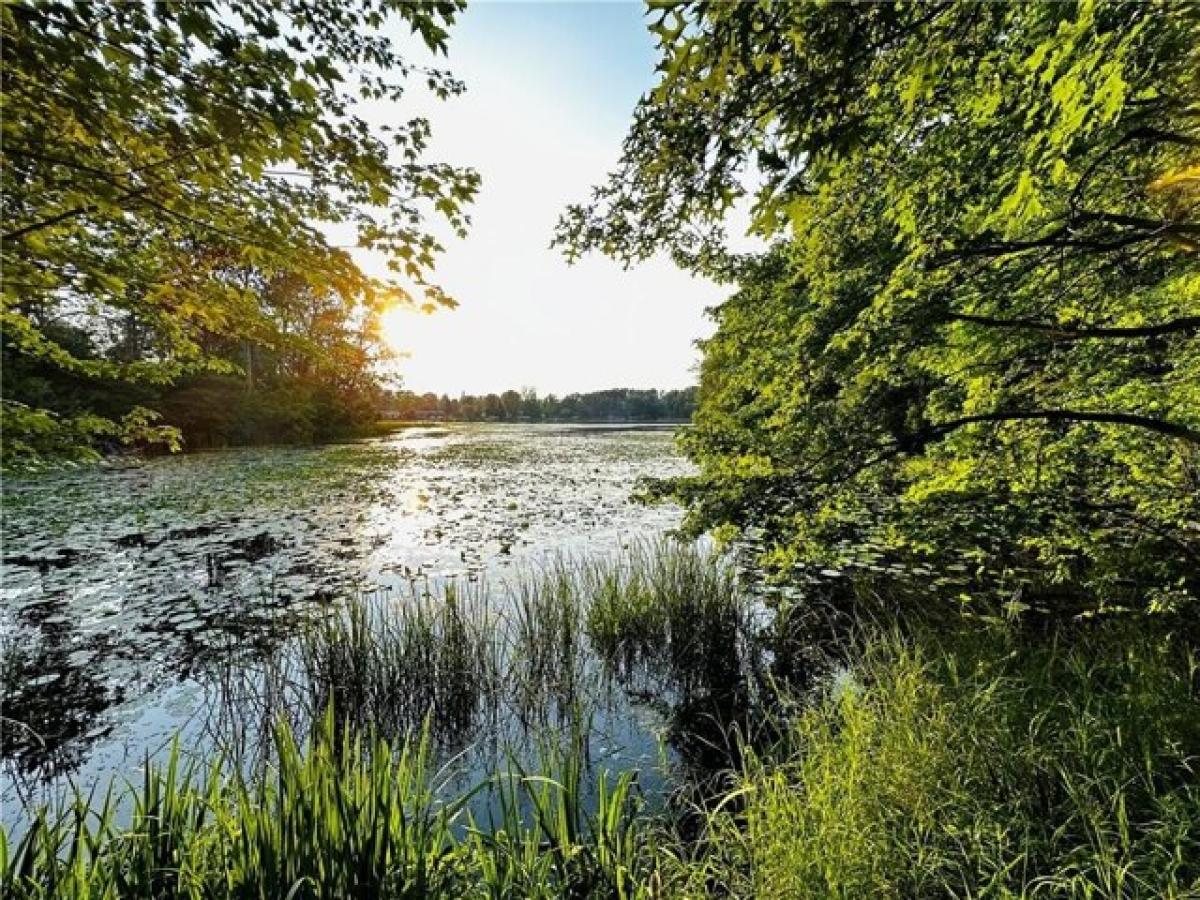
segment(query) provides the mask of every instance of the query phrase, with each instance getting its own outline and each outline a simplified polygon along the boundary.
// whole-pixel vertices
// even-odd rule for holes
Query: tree
[[[364,117],[364,104],[397,101],[416,76],[436,95],[447,98],[463,89],[447,72],[414,66],[400,52],[397,25],[407,26],[432,52],[445,52],[447,29],[463,6],[458,0],[421,4],[376,0],[335,5],[305,0],[280,5],[241,0],[198,2],[174,4],[44,2],[5,4],[1,12],[4,72],[3,167],[3,324],[6,362],[20,357],[74,376],[117,384],[168,384],[189,373],[237,371],[254,356],[224,354],[230,344],[294,354],[299,341],[323,339],[300,333],[270,293],[288,282],[293,300],[312,299],[337,321],[366,323],[386,305],[407,301],[431,307],[453,303],[429,277],[440,243],[423,225],[432,213],[460,233],[467,225],[465,208],[479,185],[475,172],[425,160],[430,125],[420,118],[373,127]],[[394,274],[388,281],[370,278],[328,236],[330,227],[352,235],[358,246],[384,252]],[[55,337],[54,324],[63,322],[89,333],[96,353],[81,355]],[[16,437],[31,414],[51,422],[54,412],[5,404],[5,433]],[[109,334],[120,322],[137,325],[137,353],[118,352]]]
[[[1082,2],[1066,4],[670,4],[653,25],[660,42],[659,84],[638,107],[620,165],[588,205],[570,208],[557,235],[571,257],[595,248],[632,262],[665,247],[684,265],[737,283],[735,295],[715,311],[718,332],[705,344],[698,424],[685,440],[701,474],[674,486],[691,504],[692,525],[737,533],[765,529],[766,558],[781,567],[928,559],[968,569],[967,583],[1078,608],[1078,604],[1179,603],[1200,593],[1200,286],[1196,162],[1200,139],[1200,8],[1193,5]],[[753,230],[772,244],[765,253],[738,257],[728,252],[721,225],[735,201],[753,192]]]

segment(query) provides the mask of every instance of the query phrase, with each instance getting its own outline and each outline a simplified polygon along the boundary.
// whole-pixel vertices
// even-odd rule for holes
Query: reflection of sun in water
[[[400,306],[393,306],[379,315],[379,330],[382,341],[392,351],[399,354],[404,352],[404,346],[408,330],[407,326],[412,314]],[[410,317],[409,319],[405,319],[406,314]]]

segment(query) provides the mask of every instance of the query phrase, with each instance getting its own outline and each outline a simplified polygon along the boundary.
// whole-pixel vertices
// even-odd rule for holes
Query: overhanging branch
[[[1069,341],[1095,339],[1149,338],[1181,333],[1193,333],[1200,330],[1200,316],[1186,316],[1151,325],[1127,327],[1081,327],[1045,322],[1029,319],[1009,319],[964,313],[950,312],[946,317],[953,321],[960,321],[987,327],[1010,328],[1042,332],[1058,340]]]
[[[965,426],[980,423],[1025,420],[1041,420],[1049,422],[1089,422],[1105,424],[1116,424],[1145,429],[1193,444],[1200,445],[1200,431],[1169,421],[1131,413],[1053,409],[1049,410],[1010,410],[966,416],[933,425],[897,442],[900,450],[909,452],[920,449],[929,443]]]

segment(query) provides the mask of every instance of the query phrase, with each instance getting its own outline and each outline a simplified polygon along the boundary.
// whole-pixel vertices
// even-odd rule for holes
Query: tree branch
[[[1166,238],[1180,238],[1189,245],[1200,239],[1200,222],[1160,220],[1104,212],[1080,212],[1052,231],[1039,238],[1024,240],[979,243],[934,255],[928,264],[934,269],[975,257],[994,258],[1022,253],[1036,249],[1077,249],[1096,252],[1115,250],[1141,242]],[[1117,226],[1123,230],[1090,235],[1080,234],[1080,227],[1094,223]]]
[[[1153,325],[1130,327],[1079,327],[1045,322],[1029,319],[1008,319],[964,313],[949,312],[947,318],[953,321],[961,321],[988,327],[1012,328],[1043,332],[1058,340],[1069,341],[1092,339],[1146,338],[1181,333],[1193,333],[1200,329],[1200,316],[1186,316]]]
[[[99,208],[94,204],[88,204],[67,209],[46,219],[36,221],[3,234],[0,241],[5,242],[16,240],[26,235],[61,223]],[[119,203],[140,197],[150,190],[150,186],[143,186],[117,197],[113,202]]]
[[[1041,420],[1051,422],[1088,422],[1125,425],[1145,429],[1200,446],[1200,432],[1181,424],[1131,413],[1051,409],[1053,410],[1011,410],[966,416],[933,425],[897,441],[898,450],[910,452],[921,449],[929,443],[965,426],[978,423],[1023,420]]]

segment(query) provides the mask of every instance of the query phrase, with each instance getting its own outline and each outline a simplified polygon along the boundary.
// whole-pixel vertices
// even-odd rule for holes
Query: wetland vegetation
[[[754,617],[760,598],[747,592],[726,557],[677,543],[655,543],[608,562],[566,563],[520,582],[500,617],[452,589],[443,597],[361,597],[302,631],[289,664],[253,678],[259,728],[206,757],[189,756],[176,744],[138,778],[105,793],[77,789],[42,811],[4,848],[5,886],[17,896],[257,897],[272,896],[472,897],[943,896],[962,890],[1006,895],[1187,897],[1198,875],[1200,788],[1194,776],[1196,655],[1187,641],[1111,623],[1078,636],[1031,634],[1013,625],[873,627],[822,648],[822,666],[781,658],[779,616]],[[640,779],[648,771],[610,766],[597,757],[590,718],[614,686],[656,699],[667,712],[669,741],[689,766],[666,794]],[[455,767],[463,758],[436,750],[477,741],[487,719],[509,723],[481,777],[463,782]],[[251,709],[244,682],[233,713]],[[688,757],[688,744],[698,740],[706,752]],[[861,615],[877,601],[860,597]]]

